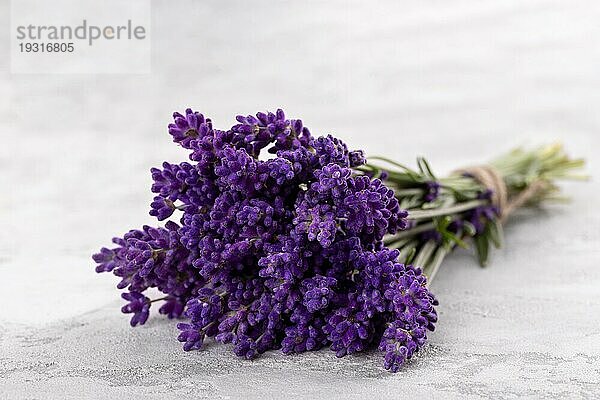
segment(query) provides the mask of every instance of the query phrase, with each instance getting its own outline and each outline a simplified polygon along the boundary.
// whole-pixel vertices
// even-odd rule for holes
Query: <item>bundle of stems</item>
[[[548,202],[565,201],[569,199],[562,195],[556,182],[560,180],[584,180],[588,177],[578,172],[584,165],[584,159],[571,159],[560,144],[552,144],[529,150],[518,148],[484,165],[464,168],[455,171],[445,178],[437,178],[425,158],[417,158],[417,168],[413,169],[384,157],[371,157],[367,164],[357,169],[363,173],[380,178],[395,191],[401,207],[409,211],[410,228],[385,238],[385,245],[400,250],[399,261],[420,267],[428,278],[428,285],[433,281],[445,257],[456,247],[474,247],[481,266],[487,266],[491,247],[501,248],[503,241],[502,224],[520,207],[535,207]]]

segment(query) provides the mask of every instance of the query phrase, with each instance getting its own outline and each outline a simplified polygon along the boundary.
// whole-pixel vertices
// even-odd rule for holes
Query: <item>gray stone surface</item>
[[[573,198],[572,204],[519,214],[507,227],[506,249],[494,253],[491,267],[480,270],[467,250],[452,255],[444,265],[433,288],[440,300],[440,321],[425,350],[398,374],[384,373],[378,353],[336,359],[329,351],[288,357],[273,353],[251,362],[239,360],[225,347],[210,343],[205,351],[184,354],[176,340],[174,323],[155,316],[142,328],[130,329],[111,276],[95,276],[89,255],[115,234],[151,221],[146,212],[150,198],[148,169],[165,159],[180,160],[186,156],[170,143],[164,128],[171,111],[190,105],[212,116],[218,126],[228,126],[232,115],[284,106],[289,115],[302,117],[315,133],[333,132],[369,152],[388,155],[408,162],[423,153],[440,172],[472,162],[478,162],[516,145],[562,140],[572,154],[589,158],[588,172],[598,177],[600,74],[600,5],[595,1],[565,2],[548,1],[458,2],[302,2],[175,2],[153,1],[153,72],[149,75],[10,75],[6,57],[0,57],[0,281],[3,289],[0,310],[0,399],[166,398],[412,398],[420,395],[436,398],[523,397],[596,398],[600,396],[600,213],[600,188],[596,182],[564,185]],[[0,31],[0,54],[8,54],[8,30]],[[8,1],[0,1],[0,25],[7,26]]]

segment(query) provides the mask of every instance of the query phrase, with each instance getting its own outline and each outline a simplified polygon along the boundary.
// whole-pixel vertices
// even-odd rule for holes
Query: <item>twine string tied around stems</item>
[[[532,182],[523,190],[510,198],[507,186],[502,176],[497,169],[489,165],[479,165],[458,169],[455,173],[471,177],[487,189],[491,191],[491,199],[492,203],[498,210],[500,217],[500,221],[504,223],[510,215],[517,209],[525,204],[546,187],[545,182],[539,179]]]

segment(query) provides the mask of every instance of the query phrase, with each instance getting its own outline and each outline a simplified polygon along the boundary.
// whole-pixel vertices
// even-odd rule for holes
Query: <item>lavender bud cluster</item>
[[[168,128],[173,141],[189,151],[190,161],[151,169],[153,198],[150,213],[160,221],[168,220],[162,228],[144,227],[114,239],[115,248],[103,248],[93,256],[98,272],[111,272],[121,279],[118,288],[128,290],[121,296],[128,302],[121,311],[132,314],[131,326],[146,323],[152,301],[144,295],[145,289],[156,288],[165,294],[160,312],[171,318],[185,317],[187,321],[178,324],[180,341],[186,351],[200,349],[207,338],[232,345],[235,354],[249,360],[270,349],[281,349],[285,354],[316,350],[328,345],[339,357],[376,346],[385,353],[384,367],[395,372],[426,342],[426,331],[435,329],[437,301],[426,287],[426,279],[419,269],[397,262],[398,251],[386,248],[382,243],[383,236],[407,228],[407,212],[401,209],[393,191],[381,182],[353,169],[366,162],[362,151],[350,151],[344,143],[331,135],[314,138],[300,120],[286,119],[283,111],[236,117],[238,122],[227,131],[214,129],[210,119],[188,108],[184,114],[176,113]],[[177,212],[178,223],[171,220]]]

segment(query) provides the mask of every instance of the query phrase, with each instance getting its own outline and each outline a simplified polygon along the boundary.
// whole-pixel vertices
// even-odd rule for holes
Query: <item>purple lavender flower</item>
[[[151,209],[149,213],[151,216],[155,216],[160,221],[164,220],[170,217],[177,208],[171,200],[167,198],[159,197],[161,196],[155,196],[151,204]]]
[[[123,238],[117,238],[113,240],[118,247],[104,251],[105,256],[94,256],[95,260],[100,263],[98,269],[102,272],[111,272],[122,279],[117,288],[129,288],[130,292],[141,293],[151,287],[155,287],[164,293],[171,295],[175,298],[187,297],[205,283],[199,274],[188,262],[191,255],[180,243],[179,226],[172,222],[168,222],[164,228],[153,228],[145,226],[142,230],[133,230],[125,234]],[[164,312],[175,316],[177,312],[176,307]],[[138,323],[143,324],[146,319],[138,319]]]
[[[168,298],[163,305],[159,308],[159,313],[165,315],[170,319],[178,318],[183,315],[185,305],[178,299],[174,298]]]
[[[210,119],[206,119],[203,115],[188,108],[183,115],[177,112],[173,114],[174,123],[168,124],[169,132],[173,137],[173,141],[180,144],[184,148],[190,148],[190,144],[194,139],[205,136],[212,129],[212,125]]]
[[[245,149],[236,149],[229,147],[220,152],[221,159],[220,164],[215,167],[215,173],[218,177],[217,181],[222,191],[226,191],[232,189],[236,190],[243,194],[250,194],[256,189],[257,177],[258,161],[247,153]]]
[[[162,220],[179,218],[179,224],[171,221],[158,228],[145,226],[114,239],[115,248],[103,248],[93,256],[98,272],[111,272],[120,278],[119,288],[129,290],[122,296],[129,301],[122,311],[133,314],[132,325],[142,324],[147,320],[150,305],[161,299],[151,300],[143,294],[148,288],[156,288],[166,296],[159,312],[171,318],[185,317],[188,321],[178,324],[180,341],[185,351],[200,349],[207,337],[232,346],[236,355],[250,360],[270,349],[280,349],[287,354],[315,350],[328,345],[339,357],[361,351],[378,342],[390,324],[403,324],[416,332],[432,328],[437,319],[434,308],[435,301],[426,288],[419,270],[395,262],[398,252],[385,249],[382,236],[407,227],[407,212],[401,210],[392,190],[352,169],[366,163],[362,150],[349,150],[346,144],[332,136],[313,138],[301,120],[287,119],[283,111],[237,117],[237,124],[227,131],[213,129],[211,120],[189,109],[184,114],[175,113],[169,131],[174,141],[189,150],[190,161],[151,169],[153,199],[150,214]],[[413,342],[390,334],[386,339],[401,354]],[[408,350],[404,357],[396,356],[390,366],[409,358]],[[263,149],[272,155],[264,158]]]
[[[384,331],[383,336],[379,345],[379,350],[385,352],[384,367],[393,372],[397,372],[406,360],[410,359],[414,354],[425,342],[426,338],[425,334],[426,330],[419,326],[408,326],[400,321],[393,321]]]
[[[384,293],[386,299],[390,300],[391,304],[396,315],[407,321],[415,320],[424,310],[427,311],[431,309],[431,300],[429,292],[423,285],[423,281],[418,279],[418,277],[411,274],[405,274],[389,284],[389,288]]]
[[[345,143],[338,139],[330,135],[324,137],[320,137],[313,141],[313,145],[320,165],[324,167],[331,163],[342,167],[348,167],[350,166],[348,149]]]
[[[273,143],[273,148],[268,151],[274,153],[280,150],[285,150],[296,149],[303,146],[307,146],[311,138],[309,130],[303,126],[302,121],[298,120],[286,120],[283,110],[279,109],[276,113],[257,113],[255,117],[250,115],[246,117],[240,115],[236,118],[239,124],[233,126],[231,130],[234,133],[233,142],[238,146],[245,149],[250,154],[257,157],[262,149]]]
[[[122,298],[128,301],[128,304],[122,307],[121,311],[124,313],[132,313],[133,315],[130,322],[131,326],[142,325],[145,323],[149,316],[150,300],[146,297],[140,293],[136,292],[127,292],[122,294]]]
[[[349,166],[353,168],[358,166],[363,165],[366,163],[366,158],[363,151],[361,150],[358,150],[354,151],[350,151],[348,155],[349,161]],[[386,178],[382,177],[379,178],[383,180]],[[386,172],[384,171],[383,171],[382,176]]]
[[[110,272],[118,266],[118,260],[115,251],[102,247],[99,253],[94,254],[92,257],[93,259],[98,265],[96,268],[96,272]]]
[[[481,234],[484,232],[486,224],[490,221],[494,220],[500,215],[499,211],[497,207],[491,204],[487,205],[482,205],[477,207],[470,211],[465,214],[465,220],[469,221],[473,226],[475,228],[476,234]],[[490,190],[486,190],[476,196],[478,199],[487,200],[491,200],[493,192]]]
[[[310,351],[317,350],[324,346],[327,341],[326,336],[323,331],[324,322],[320,317],[305,324],[291,325],[284,330],[285,336],[282,342],[282,351],[284,354],[299,353],[306,351]]]
[[[420,236],[421,240],[426,241],[433,241],[437,243],[441,243],[442,241],[442,235],[438,230],[434,229],[423,232]]]
[[[329,204],[321,204],[309,209],[304,202],[297,209],[297,215],[294,221],[296,234],[305,234],[310,241],[317,241],[324,247],[328,247],[334,242],[338,226],[335,213],[335,209]]]
[[[331,350],[335,351],[337,357],[342,357],[348,354],[352,354],[364,350],[370,343],[372,339],[373,329],[373,323],[364,311],[360,310],[360,303],[356,300],[356,296],[350,295],[348,298],[348,305],[338,309],[327,319],[327,323],[323,329],[331,343]]]
[[[425,194],[423,198],[425,202],[431,202],[435,201],[438,197],[441,186],[437,181],[427,181],[429,182],[425,182]]]
[[[352,181],[351,193],[344,200],[344,204],[347,209],[347,221],[345,226],[347,230],[370,241],[380,241],[386,233],[393,233],[406,227],[406,218],[408,214],[405,210],[401,210],[393,191],[384,185],[377,179],[372,181],[365,176],[357,176]]]
[[[206,190],[206,182],[201,177],[197,167],[186,162],[178,164],[171,164],[164,161],[162,169],[152,168],[151,173],[154,183],[152,184],[151,191],[158,194],[161,197],[172,202],[179,200],[186,205],[193,204],[200,205],[204,205],[204,202],[198,200]]]
[[[206,334],[205,332],[199,329],[193,324],[183,323],[177,324],[177,328],[181,331],[178,337],[178,341],[183,342],[183,351],[199,350],[203,345]]]
[[[177,178],[177,173],[181,170],[180,166],[166,162],[163,162],[163,170],[156,168],[151,168],[151,174],[154,182],[150,190],[155,193],[159,193],[161,196],[175,200],[178,198],[177,194],[181,192],[184,188],[184,183]],[[191,166],[190,164],[184,163],[185,164]]]
[[[307,307],[307,311],[313,313],[319,310],[326,309],[329,305],[335,295],[334,287],[336,286],[337,280],[332,277],[325,277],[320,275],[316,275],[312,278],[304,279],[301,284],[303,289],[304,295],[303,304]]]

